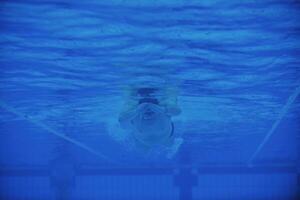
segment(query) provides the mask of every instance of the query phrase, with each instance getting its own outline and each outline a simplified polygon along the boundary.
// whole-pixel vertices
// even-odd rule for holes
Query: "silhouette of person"
[[[174,132],[174,124],[171,117],[181,114],[181,111],[177,104],[177,98],[171,90],[154,88],[148,87],[133,89],[130,94],[129,100],[126,105],[124,111],[120,113],[119,118],[119,122],[122,128],[131,132],[132,138],[134,138],[135,144],[139,147],[145,150],[148,150],[156,146],[163,146],[168,147],[172,149],[177,148],[181,144],[182,140],[176,140]]]

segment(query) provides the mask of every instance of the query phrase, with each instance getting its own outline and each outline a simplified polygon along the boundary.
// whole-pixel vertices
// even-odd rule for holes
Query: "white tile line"
[[[111,163],[118,164],[120,163],[118,163],[97,151],[78,141],[69,137],[68,136],[57,131],[37,120],[32,117],[24,115],[24,114],[18,111],[12,107],[1,101],[0,102],[0,106],[9,112],[14,114],[20,118],[31,123],[38,127],[39,127],[44,130],[63,139],[64,140],[73,144],[82,149],[83,149],[100,158]]]
[[[260,152],[264,146],[273,134],[276,129],[280,123],[281,121],[288,112],[289,109],[296,99],[300,93],[300,86],[298,86],[288,99],[286,103],[282,109],[281,110],[278,117],[274,123],[273,124],[271,128],[256,149],[254,153],[253,153],[248,161],[248,166],[252,166],[254,161],[256,157]]]

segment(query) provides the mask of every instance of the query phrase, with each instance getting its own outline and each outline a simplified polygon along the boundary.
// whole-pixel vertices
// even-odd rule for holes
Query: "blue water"
[[[123,1],[119,0],[85,1],[50,0],[46,1],[30,0],[12,0],[0,2],[0,67],[0,200],[39,199],[170,199],[223,200],[258,199],[287,200],[296,198],[299,185],[297,178],[300,171],[298,155],[300,151],[298,145],[300,98],[300,36],[300,5],[298,0],[251,0],[241,1],[207,0],[201,1],[165,0],[145,1],[141,0]],[[131,148],[131,143],[121,138],[124,131],[119,127],[118,118],[123,106],[128,100],[126,95],[131,87],[142,87],[149,84],[158,88],[172,87],[176,91],[181,114],[173,118],[175,134],[184,140],[172,158],[167,158],[164,152],[149,156]]]

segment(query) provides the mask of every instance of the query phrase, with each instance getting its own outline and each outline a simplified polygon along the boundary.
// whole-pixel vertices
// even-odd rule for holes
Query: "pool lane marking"
[[[25,115],[13,108],[14,107],[9,106],[5,103],[0,101],[0,106],[9,112],[14,114],[20,118],[33,124],[36,126],[41,128],[52,134],[57,136],[75,145],[80,148],[81,148],[98,157],[112,163],[117,164],[121,164],[117,162],[98,152],[83,143],[82,143],[55,130],[51,128],[39,121],[30,116]]]
[[[283,108],[281,110],[277,119],[273,124],[271,128],[266,135],[262,141],[259,145],[256,150],[252,155],[248,161],[248,166],[252,166],[253,164],[253,162],[264,146],[273,134],[280,123],[281,121],[287,113],[291,106],[294,102],[300,93],[300,85],[299,85],[292,94],[291,94]]]

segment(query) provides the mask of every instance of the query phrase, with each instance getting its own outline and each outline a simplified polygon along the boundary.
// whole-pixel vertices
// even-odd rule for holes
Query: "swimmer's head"
[[[152,145],[162,143],[169,139],[170,138],[172,134],[173,128],[172,122],[170,116],[166,114],[164,108],[161,107],[155,104],[149,103],[144,103],[140,105],[139,104],[138,113],[134,121],[134,124],[136,129],[135,136],[137,140],[145,144],[146,145]]]

